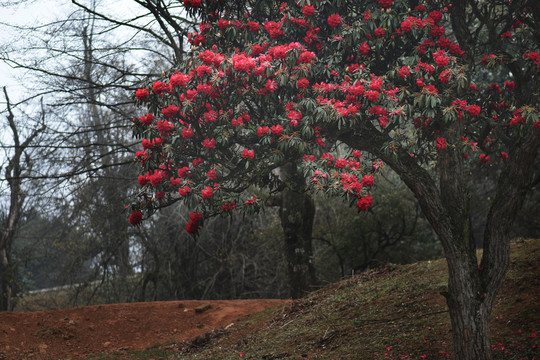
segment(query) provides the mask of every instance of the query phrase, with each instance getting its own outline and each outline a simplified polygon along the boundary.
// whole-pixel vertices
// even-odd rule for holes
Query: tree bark
[[[281,200],[279,214],[284,235],[286,260],[287,260],[288,276],[290,292],[290,296],[294,299],[303,297],[311,290],[310,287],[316,283],[316,278],[314,268],[312,262],[312,231],[315,212],[315,208],[313,200],[305,191],[305,179],[298,171],[295,163],[289,163],[281,168],[281,175],[286,184],[284,189],[281,193]]]

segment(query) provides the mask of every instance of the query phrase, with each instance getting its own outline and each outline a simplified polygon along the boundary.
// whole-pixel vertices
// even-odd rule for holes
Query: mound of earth
[[[188,342],[213,330],[226,327],[243,317],[287,302],[286,300],[264,299],[258,300],[176,301],[101,305],[49,311],[0,313],[0,359],[78,359],[94,354],[141,350],[156,344],[170,344]]]

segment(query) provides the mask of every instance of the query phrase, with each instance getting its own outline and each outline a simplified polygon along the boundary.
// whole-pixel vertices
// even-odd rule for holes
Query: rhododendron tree
[[[346,197],[360,211],[366,211],[378,200],[369,193],[376,184],[376,173],[390,166],[411,189],[442,244],[448,262],[449,280],[446,297],[452,322],[456,357],[460,359],[490,359],[489,313],[509,263],[509,231],[531,183],[540,144],[538,100],[539,50],[538,4],[530,1],[484,2],[461,0],[441,6],[444,2],[390,1],[303,1],[267,2],[238,17],[227,11],[207,12],[197,34],[191,34],[192,56],[167,74],[134,95],[149,111],[134,121],[134,135],[141,139],[143,149],[136,156],[141,168],[141,190],[131,208],[131,220],[134,225],[157,209],[182,200],[194,209],[186,230],[195,235],[206,217],[256,211],[270,201],[268,194],[282,192],[282,223],[300,224],[293,217],[314,211],[306,192]],[[492,167],[498,185],[486,219],[482,258],[478,260],[471,228],[469,170],[474,167]],[[213,1],[185,2],[188,9],[216,9]],[[301,226],[310,227],[312,223],[305,221]],[[288,209],[304,209],[292,214]]]

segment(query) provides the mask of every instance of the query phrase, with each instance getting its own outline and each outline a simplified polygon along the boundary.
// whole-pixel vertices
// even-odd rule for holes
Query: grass
[[[446,262],[442,259],[403,266],[389,265],[383,268],[369,271],[320,290],[303,299],[286,306],[267,310],[249,317],[220,336],[212,337],[202,344],[177,344],[173,346],[156,346],[141,352],[125,353],[118,357],[92,357],[88,359],[224,359],[258,359],[448,359],[452,354],[451,326],[444,297],[439,293],[446,289],[447,273]],[[511,263],[509,272],[494,307],[491,321],[495,359],[540,359],[540,350],[537,333],[540,322],[540,240],[520,240],[512,244]]]

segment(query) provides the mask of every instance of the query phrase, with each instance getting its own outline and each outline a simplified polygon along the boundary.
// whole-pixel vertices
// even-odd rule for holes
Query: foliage
[[[132,223],[138,223],[142,218],[140,212],[150,213],[175,201],[184,200],[206,216],[238,210],[251,212],[263,205],[263,201],[245,192],[253,184],[276,192],[281,182],[274,170],[291,159],[306,156],[301,168],[315,191],[344,196],[364,211],[372,202],[368,192],[371,182],[362,182],[362,178],[375,171],[381,164],[360,163],[361,153],[352,149],[340,153],[338,145],[352,135],[377,137],[388,157],[397,156],[398,149],[409,152],[417,164],[433,167],[442,152],[456,151],[472,162],[488,165],[509,159],[508,141],[516,141],[533,126],[540,126],[535,108],[521,105],[512,92],[514,85],[509,81],[498,96],[505,96],[502,102],[492,93],[471,85],[471,68],[463,67],[465,54],[458,44],[445,37],[446,10],[431,9],[421,5],[410,11],[408,3],[397,1],[392,7],[370,2],[321,2],[314,5],[281,4],[281,21],[257,23],[247,16],[239,20],[222,17],[201,24],[201,32],[190,37],[194,48],[192,58],[171,71],[169,76],[136,93],[138,98],[151,112],[135,120],[134,134],[142,140],[144,150],[137,153],[143,173],[138,179],[142,187],[138,202],[132,205]],[[525,72],[537,73],[537,62],[527,23],[521,23],[513,28],[513,36],[500,39],[521,52],[513,54]],[[504,60],[495,56],[482,58],[474,73],[488,73]],[[185,229],[195,233],[203,218],[195,214]],[[450,124],[463,123],[463,134],[454,134]]]

